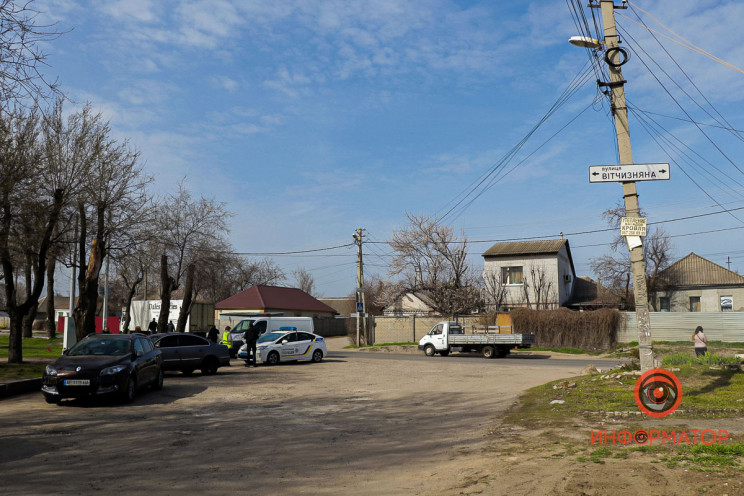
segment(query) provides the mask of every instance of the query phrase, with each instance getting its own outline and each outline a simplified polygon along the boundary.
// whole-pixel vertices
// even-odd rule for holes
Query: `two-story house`
[[[570,300],[576,276],[568,239],[544,240],[496,243],[482,254],[484,261],[484,276],[489,310],[507,310],[511,308],[522,307],[537,309],[553,309],[564,305]]]

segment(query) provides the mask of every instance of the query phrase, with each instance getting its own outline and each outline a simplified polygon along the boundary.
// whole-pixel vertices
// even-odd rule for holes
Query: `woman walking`
[[[707,339],[703,331],[703,326],[698,326],[695,330],[692,339],[694,343],[695,353],[696,351],[696,357],[704,356],[707,351]]]

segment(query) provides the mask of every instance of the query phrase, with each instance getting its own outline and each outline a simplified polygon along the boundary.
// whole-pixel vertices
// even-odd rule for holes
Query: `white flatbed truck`
[[[463,326],[456,322],[450,321],[437,323],[419,342],[418,348],[428,356],[433,356],[438,353],[442,356],[446,356],[451,352],[479,352],[486,358],[503,358],[514,348],[529,348],[535,343],[535,334],[519,334],[481,333],[477,334],[465,333]]]

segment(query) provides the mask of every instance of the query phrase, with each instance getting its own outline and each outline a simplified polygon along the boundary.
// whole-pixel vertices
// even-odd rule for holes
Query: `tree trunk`
[[[129,326],[131,322],[131,304],[135,294],[138,285],[142,280],[142,278],[138,278],[132,285],[129,289],[127,296],[126,305],[126,314],[123,329],[123,333],[129,333]]]
[[[76,327],[76,334],[78,341],[82,339],[87,335],[95,332],[95,316],[97,307],[99,275],[102,263],[103,255],[103,243],[97,239],[93,239],[91,245],[91,251],[87,270],[82,279],[82,283],[80,287],[80,294],[74,310],[74,315]]]
[[[33,329],[33,322],[36,316],[38,305],[32,303],[28,313],[25,314],[22,318],[22,334],[23,338],[29,338],[33,337],[32,331]],[[32,298],[32,268],[33,260],[32,255],[27,255],[24,268],[26,284],[25,287],[25,293],[26,301],[31,302]]]
[[[173,291],[175,284],[175,280],[168,275],[168,257],[164,253],[161,257],[161,309],[158,321],[158,332],[160,333],[167,332],[168,317],[170,310],[171,292]]]
[[[191,310],[192,304],[193,283],[195,270],[195,266],[193,263],[188,266],[186,276],[184,291],[184,297],[182,306],[179,314],[176,331],[179,332],[186,332],[190,330],[185,329],[187,320]]]
[[[47,337],[53,340],[56,336],[57,319],[55,309],[54,273],[56,266],[56,256],[52,252],[55,250],[50,250],[50,254],[47,261],[47,271],[46,273],[47,283],[46,316],[46,325]]]

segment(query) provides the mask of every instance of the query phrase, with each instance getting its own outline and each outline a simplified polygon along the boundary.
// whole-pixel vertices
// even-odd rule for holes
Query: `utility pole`
[[[626,6],[616,7],[613,0],[599,0],[601,9],[604,33],[605,59],[609,67],[610,83],[599,82],[600,86],[609,87],[611,92],[611,107],[614,118],[620,164],[634,164],[633,160],[624,87],[625,81],[622,76],[621,65],[627,60],[625,52],[619,46],[619,40],[616,27],[614,9]],[[641,371],[644,372],[654,368],[651,332],[649,315],[643,246],[641,242],[633,243],[629,241],[628,246],[630,252],[638,333]],[[638,198],[635,181],[622,182],[626,217],[640,217]],[[590,0],[590,8],[598,7]]]
[[[353,235],[354,240],[358,247],[357,262],[357,278],[356,301],[357,318],[356,325],[356,344],[358,348],[361,344],[360,339],[360,333],[363,315],[365,311],[364,285],[363,270],[363,255],[362,246],[364,234],[363,235],[364,229],[359,227]]]

